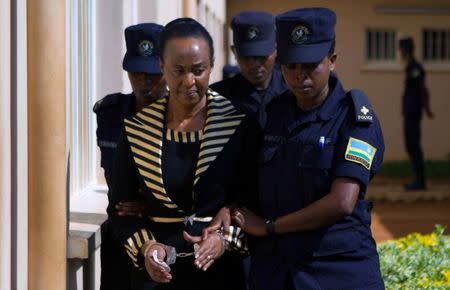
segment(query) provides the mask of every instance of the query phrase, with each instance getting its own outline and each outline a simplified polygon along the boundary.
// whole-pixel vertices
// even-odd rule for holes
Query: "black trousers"
[[[421,183],[425,183],[424,161],[423,152],[421,145],[421,114],[405,114],[404,119],[404,134],[406,149],[412,164],[414,172],[415,182]]]
[[[131,290],[131,275],[133,266],[127,254],[123,245],[119,245],[112,236],[108,220],[101,227],[102,242],[101,247],[101,281],[100,290]]]

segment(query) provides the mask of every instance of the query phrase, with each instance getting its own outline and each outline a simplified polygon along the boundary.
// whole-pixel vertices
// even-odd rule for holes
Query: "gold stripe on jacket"
[[[146,186],[152,193],[165,207],[173,209],[180,213],[184,214],[183,210],[170,199],[165,190],[162,176],[161,163],[163,140],[163,135],[168,96],[154,102],[140,111],[133,117],[125,119],[125,132],[132,152],[133,158],[139,173],[143,179]],[[235,132],[245,115],[238,113],[230,101],[213,91],[208,89],[207,96],[207,119],[203,130],[200,150],[195,173],[194,186],[197,184],[203,174],[207,171],[209,167],[216,159]]]

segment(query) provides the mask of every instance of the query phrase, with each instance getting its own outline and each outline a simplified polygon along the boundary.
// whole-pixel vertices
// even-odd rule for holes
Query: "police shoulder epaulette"
[[[366,94],[362,91],[357,89],[354,89],[349,92],[351,96],[353,102],[355,113],[355,121],[358,123],[372,123],[373,121],[373,110],[371,105]]]
[[[116,94],[112,94],[108,95],[96,102],[93,108],[93,111],[96,113],[100,111],[102,109],[111,106],[117,105],[120,101],[122,94],[120,93],[114,93]]]

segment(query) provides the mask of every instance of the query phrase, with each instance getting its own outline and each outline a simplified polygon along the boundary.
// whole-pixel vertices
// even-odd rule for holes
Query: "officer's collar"
[[[336,107],[341,99],[345,97],[345,91],[336,75],[332,73],[329,78],[329,93],[326,99],[325,99],[318,112],[318,117],[322,120],[330,120],[334,115],[336,111]]]
[[[306,112],[299,112],[296,102],[296,99],[292,92],[289,92],[290,96],[291,108],[290,113],[292,122],[288,125],[287,130],[291,132],[301,125],[309,122],[322,121],[326,121],[331,119],[336,111],[336,107],[341,99],[345,96],[345,92],[342,86],[337,77],[333,74],[331,74],[329,80],[329,84],[330,90],[328,95],[326,99],[317,107]]]
[[[297,128],[306,123],[308,123],[315,122],[318,118],[318,113],[319,107],[317,107],[307,111],[303,111],[299,109],[297,104],[295,95],[290,91],[289,90],[290,100],[289,113],[288,113],[290,116],[289,120],[291,120],[288,124],[287,129],[290,134],[293,131]]]
[[[418,63],[416,59],[413,56],[408,62],[406,66],[406,70],[414,68],[417,64]]]
[[[277,97],[277,95],[281,95],[283,92],[287,90],[287,86],[284,79],[282,74],[280,70],[276,68],[274,68],[272,73],[272,77],[268,88],[267,89],[272,91]]]
[[[271,79],[268,86],[265,90],[267,92],[271,91],[275,95],[280,95],[287,90],[284,79],[281,72],[277,68],[273,68]],[[257,92],[253,85],[240,73],[234,77],[241,83],[237,86],[240,88],[240,95],[247,97],[249,93]]]
[[[247,94],[248,91],[253,91],[254,89],[253,85],[241,74],[243,73],[238,73],[235,77],[238,81],[238,86],[241,92],[244,92],[244,94]]]

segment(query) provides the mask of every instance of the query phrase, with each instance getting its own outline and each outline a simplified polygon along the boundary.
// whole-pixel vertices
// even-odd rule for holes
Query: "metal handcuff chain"
[[[195,251],[191,252],[183,252],[177,253],[175,247],[162,244],[158,243],[154,243],[157,244],[164,248],[164,249],[166,253],[166,264],[169,265],[175,264],[177,257],[182,258],[188,257],[190,256],[194,256],[200,247],[197,243],[193,245]],[[219,236],[221,243],[221,251],[217,257],[221,257],[225,251],[226,247],[226,242],[221,232],[219,230],[217,233]],[[146,251],[147,253],[147,248]]]

